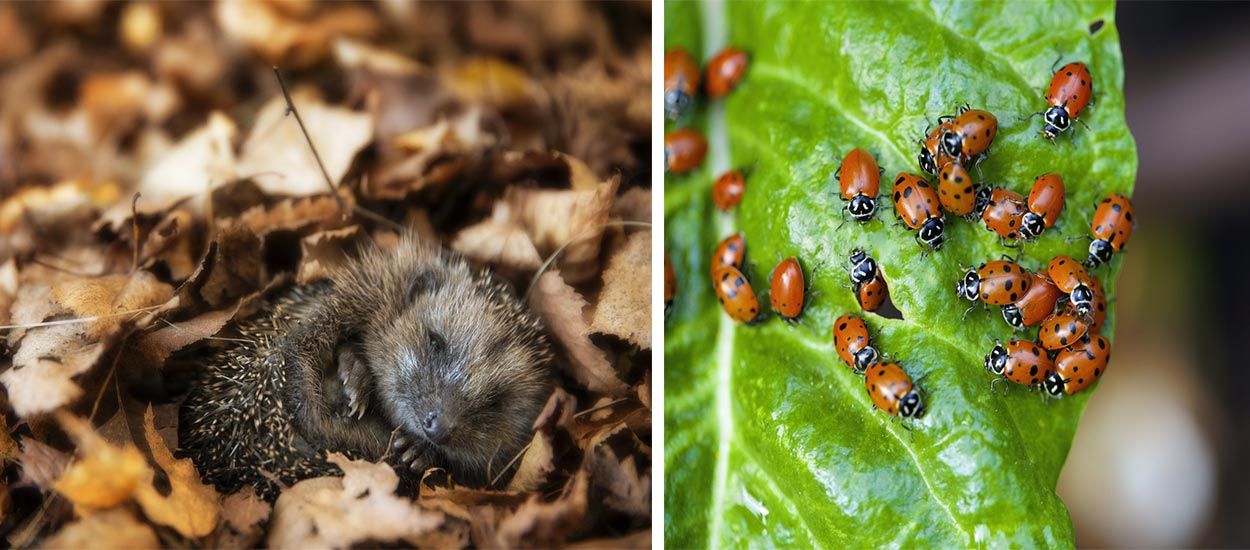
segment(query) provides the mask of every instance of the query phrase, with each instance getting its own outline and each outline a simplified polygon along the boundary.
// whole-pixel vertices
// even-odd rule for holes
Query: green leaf
[[[681,286],[665,327],[665,541],[672,547],[943,545],[1073,546],[1072,521],[1054,489],[1089,392],[1050,403],[1017,386],[1006,396],[992,393],[981,361],[993,338],[1033,337],[1012,332],[994,308],[969,312],[952,290],[964,267],[1010,254],[1034,270],[1059,253],[1084,259],[1094,201],[1109,192],[1131,193],[1137,166],[1136,150],[1124,118],[1123,71],[1112,2],[925,3],[666,3],[666,47],[683,46],[699,59],[709,58],[715,36],[751,53],[751,65],[739,88],[722,102],[702,101],[684,124],[707,129],[711,150],[706,165],[688,176],[666,176],[666,245]],[[919,173],[916,142],[930,122],[965,102],[997,114],[1000,127],[990,157],[979,166],[987,182],[1026,194],[1037,174],[1058,172],[1067,184],[1067,205],[1057,226],[1021,250],[1006,248],[982,225],[948,217],[946,247],[926,256],[885,199],[874,222],[843,222],[835,172],[843,155],[857,145],[875,153],[884,171],[882,195],[888,197],[895,173]],[[797,326],[774,318],[752,326],[736,325],[721,312],[710,285],[708,257],[719,239],[739,229],[747,237],[748,271],[758,293],[780,257],[800,257],[817,294]],[[929,413],[909,430],[870,404],[862,378],[838,362],[830,336],[832,320],[848,311],[865,317],[877,343],[924,387]],[[1050,143],[1038,137],[1044,93],[1057,58],[1086,61],[1094,75],[1095,106],[1080,117],[1087,125]],[[902,319],[889,319],[861,311],[847,281],[846,254],[858,246],[878,259]],[[731,166],[751,167],[745,199],[733,215],[712,208],[709,192],[715,174]],[[1121,258],[1097,271],[1112,304],[1104,334],[1113,332],[1115,281]]]

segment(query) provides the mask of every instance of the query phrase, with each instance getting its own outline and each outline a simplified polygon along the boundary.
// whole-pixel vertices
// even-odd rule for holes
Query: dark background
[[[1092,397],[1058,488],[1070,508],[1081,546],[1250,546],[1250,448],[1244,427],[1250,420],[1250,368],[1245,351],[1250,340],[1250,99],[1250,3],[1127,3],[1117,6],[1117,21],[1125,60],[1127,120],[1137,143],[1140,164],[1134,197],[1139,222],[1125,260],[1117,303],[1116,353],[1106,378],[1112,379]]]

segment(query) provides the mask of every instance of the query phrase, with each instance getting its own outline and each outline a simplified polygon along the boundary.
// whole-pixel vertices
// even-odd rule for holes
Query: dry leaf
[[[632,187],[616,198],[611,210],[611,217],[650,224],[652,208],[652,197],[651,190],[638,187]]]
[[[13,367],[0,374],[0,380],[7,388],[10,402],[18,416],[23,418],[51,411],[72,402],[82,395],[82,389],[73,379],[93,367],[106,347],[89,334],[83,324],[51,326],[29,329],[13,357]]]
[[[296,280],[297,284],[304,285],[326,278],[336,268],[344,264],[350,253],[364,242],[365,234],[358,225],[353,225],[341,229],[322,231],[310,235],[301,239],[302,258]]]
[[[17,444],[12,438],[7,420],[3,415],[0,415],[0,465],[5,465],[17,459],[20,453],[20,449]]]
[[[568,374],[591,390],[620,396],[628,390],[609,363],[603,350],[594,345],[589,338],[589,330],[582,312],[587,304],[583,297],[562,280],[559,271],[553,270],[542,274],[530,297],[530,307],[538,313],[552,335],[569,357]]]
[[[245,298],[237,303],[231,308],[208,312],[187,320],[144,334],[135,345],[135,349],[152,365],[161,366],[171,354],[191,344],[213,336],[233,318],[240,305],[248,300]]]
[[[446,80],[449,87],[466,103],[483,103],[502,109],[517,108],[536,103],[539,92],[538,88],[522,70],[506,62],[495,58],[476,58],[463,63],[448,74]]]
[[[217,22],[228,37],[247,46],[271,64],[280,63],[288,66],[307,67],[328,56],[330,40],[340,35],[365,37],[375,35],[378,31],[379,23],[370,11],[355,5],[334,5],[309,20],[300,20],[309,13],[303,10],[291,10],[291,2],[266,2],[258,0],[236,0],[217,4],[215,12]]]
[[[632,343],[643,349],[651,349],[651,231],[639,231],[630,235],[623,245],[614,250],[603,273],[603,285],[590,327],[592,332],[610,334]]]
[[[86,511],[113,507],[129,499],[134,491],[152,474],[141,452],[132,445],[121,447],[110,444],[94,431],[86,420],[59,411],[56,418],[78,446],[79,457],[52,486],[75,505],[75,509]]]
[[[49,446],[33,438],[23,438],[22,443],[22,448],[17,460],[22,466],[22,481],[30,483],[42,490],[52,489],[54,482],[62,476],[70,460],[70,455]]]
[[[577,284],[586,281],[598,274],[600,246],[614,197],[620,181],[619,175],[603,182],[593,191],[514,190],[506,200],[515,206],[515,219],[525,227],[537,249],[545,256],[564,246],[558,265],[568,283]]]
[[[555,502],[543,502],[537,495],[533,496],[511,515],[500,522],[491,538],[494,546],[510,548],[520,546],[554,547],[562,544],[584,527],[583,522],[587,508],[588,474],[584,471],[579,471],[565,489],[565,493]]]
[[[233,142],[237,131],[234,123],[226,115],[214,111],[204,125],[188,134],[170,151],[156,159],[146,169],[138,188],[144,200],[139,203],[140,211],[148,213],[165,211],[170,205],[189,197],[188,207],[197,212],[203,211],[204,199],[212,185],[235,179],[236,172]],[[129,215],[130,204],[118,204]]]
[[[194,538],[203,536],[212,532],[217,523],[220,511],[217,491],[202,482],[191,459],[175,459],[156,429],[153,410],[150,405],[144,415],[145,436],[154,459],[159,467],[166,473],[170,487],[169,494],[163,496],[153,485],[154,473],[148,470],[144,482],[136,487],[135,496],[147,517],[157,523],[173,528],[185,537]]]
[[[257,206],[247,210],[236,218],[224,220],[222,224],[238,224],[246,227],[258,236],[262,237],[274,231],[300,231],[314,226],[327,229],[341,227],[346,223],[345,214],[350,212],[354,205],[351,195],[345,190],[340,190],[338,199],[333,195],[325,194],[294,198],[281,201],[271,206]],[[342,199],[342,208],[338,200]]]
[[[109,275],[101,277],[68,279],[52,287],[52,293],[57,302],[82,318],[97,318],[89,325],[92,336],[99,336],[118,326],[145,308],[163,304],[173,298],[173,288],[157,279],[148,271],[140,270],[130,275]]]
[[[535,433],[533,438],[528,445],[513,477],[507,487],[507,491],[526,492],[537,490],[554,470],[552,444],[548,435],[540,431]]]
[[[633,455],[627,456],[622,460],[617,458],[611,449],[606,445],[599,445],[592,451],[591,466],[593,482],[605,491],[603,502],[608,508],[640,518],[650,517],[651,482],[650,475],[646,473],[640,475]]]
[[[238,173],[251,176],[267,194],[302,196],[328,192],[326,179],[294,116],[288,114],[285,99],[280,96],[272,99],[257,114],[253,128],[241,149]],[[337,187],[359,151],[372,140],[373,124],[370,114],[328,105],[308,94],[293,93],[292,98],[333,185]]]
[[[137,520],[129,509],[119,508],[89,515],[70,523],[44,541],[39,545],[49,548],[84,548],[129,550],[161,547],[160,542],[151,527]]]
[[[17,299],[18,285],[18,272],[15,258],[10,258],[0,265],[0,325],[9,324],[11,317],[10,309]]]
[[[451,248],[473,260],[503,268],[507,271],[527,273],[537,270],[543,261],[526,232],[518,226],[507,222],[499,222],[492,218],[469,227],[459,232],[452,241]],[[496,205],[497,218],[501,208],[506,209],[501,202]]]
[[[364,42],[347,38],[340,38],[334,41],[333,50],[335,60],[343,69],[363,69],[387,76],[403,77],[416,75],[423,71],[421,64],[414,60],[394,52],[372,46]]]

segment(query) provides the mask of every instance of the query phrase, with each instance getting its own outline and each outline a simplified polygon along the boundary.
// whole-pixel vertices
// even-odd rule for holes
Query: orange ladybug
[[[1072,121],[1077,120],[1083,110],[1088,104],[1092,96],[1092,77],[1086,65],[1080,62],[1073,62],[1060,67],[1053,76],[1046,95],[1046,100],[1050,107],[1044,114],[1043,136],[1048,139],[1052,139],[1057,135],[1070,127]]]
[[[1020,232],[1022,237],[1028,239],[1036,238],[1046,229],[1054,225],[1063,209],[1065,202],[1065,189],[1062,179],[1058,174],[1048,173],[1036,178],[1026,203],[1028,211],[1023,217]]]
[[[944,133],[942,139],[943,150],[949,157],[974,157],[987,151],[996,134],[997,128],[997,121],[993,114],[983,110],[961,108],[961,113],[952,121],[950,126]]]
[[[720,267],[713,273],[713,283],[720,303],[727,314],[736,321],[744,323],[750,323],[759,317],[760,309],[758,300],[750,284],[742,273],[736,267],[725,265]]]
[[[925,138],[920,140],[921,148],[918,157],[918,164],[923,172],[936,176],[941,167],[954,160],[941,149],[941,140],[943,135],[951,126],[950,121],[943,121],[938,127],[929,132]]]
[[[1109,261],[1113,253],[1121,251],[1130,237],[1135,226],[1132,203],[1128,197],[1118,193],[1114,193],[1106,196],[1099,202],[1091,222],[1091,230],[1094,240],[1089,244],[1087,264],[1093,268]]]
[[[842,200],[850,202],[845,207],[855,221],[862,222],[872,218],[876,209],[876,199],[879,193],[881,169],[871,154],[860,148],[855,148],[846,155],[837,173],[840,184]]]
[[[874,405],[892,416],[900,416],[904,418],[918,418],[924,414],[925,406],[919,391],[905,371],[895,362],[887,362],[874,365],[867,369],[865,383],[868,394]]]
[[[1046,318],[1042,323],[1039,333],[1039,339],[1045,348],[1052,351],[1064,349],[1074,344],[1089,331],[1089,321],[1084,316],[1076,316],[1065,313],[1056,313]]]
[[[901,172],[895,179],[893,197],[897,214],[910,229],[919,229],[917,236],[919,241],[935,250],[939,249],[944,242],[944,222],[939,205],[939,200],[935,191],[922,177]]]
[[[1046,352],[1033,341],[1015,339],[1008,342],[1005,347],[998,342],[984,360],[986,371],[998,376],[991,383],[991,388],[1002,379],[1032,388],[1038,386],[1054,372],[1055,367]]]
[[[666,171],[677,173],[684,173],[692,171],[701,165],[706,155],[707,149],[707,141],[700,132],[690,129],[679,129],[665,135],[664,142],[664,150]]]
[[[1018,238],[1019,232],[1026,209],[1021,195],[1012,191],[1004,189],[994,189],[991,194],[991,198],[982,215],[982,220],[987,229],[994,232],[1004,239],[1014,240]]]
[[[1068,256],[1059,255],[1052,259],[1047,268],[1047,273],[1058,288],[1069,296],[1070,303],[1080,315],[1084,316],[1089,314],[1092,308],[1093,293],[1091,288],[1092,284],[1092,279],[1081,264]]]
[[[665,251],[664,266],[664,273],[665,277],[664,282],[664,296],[666,309],[670,305],[674,299],[678,289],[676,276],[668,255]]]
[[[1002,316],[1007,323],[1014,328],[1019,329],[1037,324],[1053,313],[1055,307],[1060,299],[1064,294],[1044,272],[1033,272],[1032,277],[1032,284],[1026,293],[1016,302],[1002,307]]]
[[[691,104],[699,86],[699,68],[688,52],[681,48],[675,48],[665,52],[664,63],[664,100],[665,112],[669,119],[674,120],[678,119]]]
[[[737,85],[745,73],[748,65],[748,56],[744,51],[731,47],[727,47],[721,51],[707,63],[706,88],[707,95],[713,98],[722,98],[732,91]]]
[[[1110,358],[1111,349],[1110,342],[1100,334],[1083,337],[1078,344],[1057,354],[1055,360],[1056,371],[1043,382],[1046,392],[1053,396],[1072,395],[1086,388],[1099,378],[1106,371]]]
[[[728,211],[739,204],[745,191],[745,178],[742,172],[738,170],[730,170],[721,175],[715,183],[712,189],[712,196],[713,202],[721,211]]]
[[[987,304],[998,305],[1006,305],[1013,304],[1026,294],[1032,283],[1032,277],[1029,271],[1013,261],[999,260],[981,264],[977,269],[968,271],[956,284],[956,295],[975,302],[979,299]]]
[[[879,355],[876,349],[871,344],[870,336],[866,325],[862,319],[855,315],[847,314],[839,317],[834,321],[833,339],[839,358],[857,374],[862,374],[864,370],[878,361]]]
[[[716,247],[711,260],[711,271],[714,274],[718,267],[727,265],[737,268],[741,268],[745,258],[745,240],[741,233],[735,233],[722,240]]]
[[[885,281],[879,269],[878,268],[874,278],[865,283],[856,286],[855,290],[861,307],[866,311],[876,311],[881,307],[888,296],[888,289]]]
[[[1096,278],[1091,278],[1091,289],[1093,293],[1092,306],[1092,319],[1090,325],[1090,332],[1099,334],[1105,322],[1107,313],[1107,301],[1101,285]]]
[[[950,162],[941,167],[937,185],[939,198],[942,208],[953,215],[966,216],[974,210],[976,197],[974,188],[971,178],[963,165],[957,162]]]
[[[770,295],[770,304],[773,310],[787,320],[796,319],[802,312],[804,308],[806,291],[803,272],[798,260],[794,257],[790,257],[781,262],[774,270],[771,276]]]

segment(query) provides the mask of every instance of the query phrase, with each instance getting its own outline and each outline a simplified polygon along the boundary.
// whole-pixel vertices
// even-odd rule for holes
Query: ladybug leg
[[[1055,72],[1058,65],[1063,58],[1065,54],[1060,50],[1060,54],[1052,64],[1051,69],[1052,74]]]
[[[975,308],[975,304],[972,304],[974,305],[968,307],[964,312],[961,317],[961,320],[966,320],[966,316]]]

